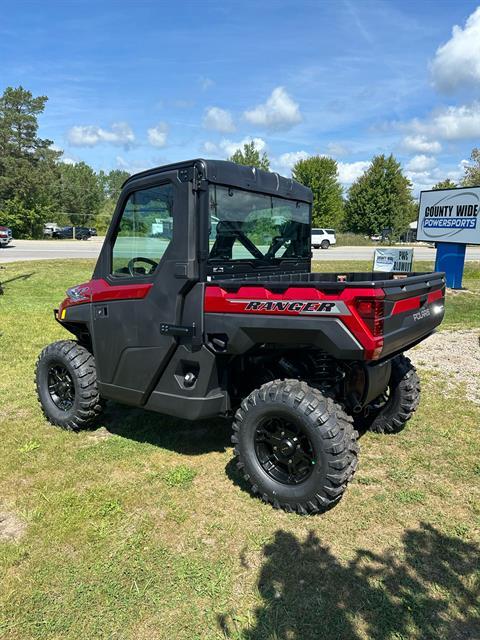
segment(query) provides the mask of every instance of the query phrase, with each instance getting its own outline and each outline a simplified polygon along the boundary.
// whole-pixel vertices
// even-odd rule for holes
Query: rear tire
[[[420,399],[420,382],[415,368],[408,357],[402,354],[395,357],[392,361],[392,367],[387,396],[380,396],[370,406],[370,412],[367,417],[359,418],[356,422],[357,427],[383,434],[387,433],[391,434],[400,432],[417,409]]]
[[[96,371],[94,357],[86,348],[71,340],[66,340],[53,343],[44,348],[37,361],[36,368],[36,383],[37,397],[46,418],[54,425],[67,430],[78,431],[92,426],[102,411],[101,399],[98,392]]]
[[[252,491],[274,507],[301,514],[325,512],[339,502],[356,469],[358,452],[357,433],[353,428],[351,419],[331,398],[327,398],[319,391],[298,380],[274,380],[255,390],[244,400],[235,415],[232,440],[238,468],[251,487]]]
[[[323,240],[321,243],[321,249],[327,250],[330,246],[330,242],[327,240]]]

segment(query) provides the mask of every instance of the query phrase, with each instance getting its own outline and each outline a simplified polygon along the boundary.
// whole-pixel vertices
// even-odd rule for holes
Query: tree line
[[[313,195],[312,218],[314,227],[326,228],[366,235],[381,233],[385,228],[390,230],[389,237],[396,238],[408,228],[408,224],[417,219],[418,205],[412,194],[412,185],[403,172],[401,164],[392,156],[376,155],[365,172],[353,182],[345,195],[339,181],[338,166],[334,159],[326,156],[314,156],[298,161],[292,169],[292,178],[312,189]],[[461,186],[480,186],[480,149],[474,148],[471,155],[471,162],[466,166],[464,175],[459,184],[447,179],[437,183],[432,189],[446,189]],[[260,154],[251,141],[229,158],[232,161],[268,170],[271,165],[266,153]]]
[[[85,162],[67,164],[62,158],[63,152],[55,149],[52,141],[38,137],[38,116],[42,114],[48,99],[45,95],[34,97],[31,92],[21,87],[8,87],[0,98],[0,224],[12,227],[15,237],[35,238],[42,236],[44,222],[56,222],[60,225],[93,226],[101,233],[107,228],[123,183],[130,175],[124,170],[101,171],[96,172]],[[374,157],[366,171],[354,182],[345,194],[339,181],[338,166],[334,159],[326,156],[314,156],[297,162],[292,169],[292,177],[313,190],[313,226],[369,235],[390,228],[392,237],[399,236],[417,216],[417,206],[412,195],[412,185],[404,174],[401,165],[393,156],[378,155]],[[270,161],[266,153],[259,153],[252,141],[236,151],[229,160],[269,171]],[[460,186],[480,185],[480,149],[474,149]],[[458,186],[450,180],[437,183],[434,188],[448,188]]]
[[[31,92],[21,87],[16,88],[8,87],[0,98],[0,224],[12,227],[15,237],[34,238],[43,236],[43,226],[45,222],[56,222],[61,225],[96,226],[99,232],[106,230],[123,183],[129,176],[129,172],[118,170],[96,172],[85,162],[70,164],[61,161],[63,152],[55,149],[52,141],[38,137],[38,117],[44,110],[48,98],[44,96],[34,97]]]

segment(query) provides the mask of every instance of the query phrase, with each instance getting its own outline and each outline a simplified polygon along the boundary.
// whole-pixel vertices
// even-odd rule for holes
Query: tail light
[[[355,306],[357,311],[368,327],[374,337],[379,337],[383,336],[384,322],[384,302],[382,299],[374,298],[362,299],[360,298],[356,300]]]

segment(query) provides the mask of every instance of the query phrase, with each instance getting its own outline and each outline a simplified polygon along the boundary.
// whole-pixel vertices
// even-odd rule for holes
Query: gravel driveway
[[[445,379],[445,393],[450,394],[455,392],[459,384],[465,385],[467,399],[480,405],[480,330],[447,330],[437,332],[411,351],[408,354],[417,367],[435,372]]]

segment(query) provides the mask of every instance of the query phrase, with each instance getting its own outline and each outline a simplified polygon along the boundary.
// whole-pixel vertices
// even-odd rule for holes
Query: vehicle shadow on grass
[[[101,417],[100,425],[113,434],[139,442],[147,443],[185,455],[199,455],[210,452],[224,452],[230,445],[230,422],[224,419],[201,420],[193,422],[163,415],[141,409],[108,402],[105,410]]]
[[[358,548],[351,560],[342,562],[311,532],[303,543],[290,532],[278,530],[272,543],[265,546],[263,552],[265,560],[258,580],[258,588],[264,603],[255,612],[253,625],[240,629],[234,611],[219,617],[218,624],[225,637],[237,640],[358,640],[366,638],[377,640],[417,639],[472,640],[480,638],[480,546],[445,534],[424,522],[417,530],[407,530],[402,537],[402,548],[380,553]]]

